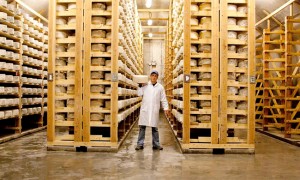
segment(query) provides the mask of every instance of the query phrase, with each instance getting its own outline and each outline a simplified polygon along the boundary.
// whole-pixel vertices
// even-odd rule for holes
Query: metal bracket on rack
[[[53,73],[48,73],[48,81],[53,81]]]
[[[250,76],[250,84],[256,84],[256,77],[254,76]]]

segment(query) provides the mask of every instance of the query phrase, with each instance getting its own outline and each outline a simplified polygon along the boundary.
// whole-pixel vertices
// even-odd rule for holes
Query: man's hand
[[[170,118],[171,116],[170,110],[164,110],[165,114],[167,118]]]
[[[143,84],[139,84],[139,86],[140,88],[146,86],[148,84],[146,83],[141,83]]]

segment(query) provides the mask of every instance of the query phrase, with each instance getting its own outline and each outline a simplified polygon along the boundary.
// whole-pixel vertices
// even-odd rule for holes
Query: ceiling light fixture
[[[151,26],[153,24],[153,20],[150,18],[152,18],[152,14],[153,13],[149,12],[149,18],[147,22],[147,25]]]
[[[153,37],[153,34],[151,33],[150,32],[148,36],[151,38]]]
[[[150,8],[152,5],[152,0],[146,0],[146,4],[145,4],[147,8]]]

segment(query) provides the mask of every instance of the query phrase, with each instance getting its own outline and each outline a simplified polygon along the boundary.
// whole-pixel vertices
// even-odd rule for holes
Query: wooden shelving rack
[[[1,41],[0,48],[1,53],[0,62],[1,63],[0,68],[1,75],[0,86],[1,101],[0,114],[0,129],[1,133],[0,138],[0,143],[43,129],[44,129],[46,124],[43,121],[43,110],[45,98],[43,96],[43,69],[44,65],[43,61],[47,56],[44,52],[44,38],[46,34],[46,28],[42,23],[48,23],[46,19],[30,8],[25,4],[18,0],[16,0],[9,3],[7,1],[3,1],[0,7],[0,11],[4,17],[0,21],[0,37]],[[29,12],[38,15],[38,20],[34,19],[26,13]]]
[[[168,68],[172,67],[173,71],[172,76],[167,73],[166,77],[173,77],[173,90],[170,94],[172,111],[174,117],[170,119],[170,124],[181,145],[183,152],[220,149],[223,149],[228,152],[238,150],[241,152],[254,152],[255,114],[253,113],[255,110],[255,61],[250,61],[255,59],[254,18],[254,2],[245,0],[224,0],[219,2],[208,0],[196,0],[180,1],[175,0],[171,2],[172,12],[171,16],[172,20],[169,24],[169,30],[173,32],[168,41],[172,40],[171,46],[175,51],[168,56],[172,58],[172,64],[168,63]],[[243,25],[228,25],[229,18],[243,21]],[[242,11],[227,10],[229,5],[237,7],[242,7]],[[229,31],[237,34],[235,38],[228,38]],[[231,93],[228,89],[232,88],[238,92]],[[237,36],[241,33],[244,35],[239,38]],[[241,53],[237,53],[237,49],[241,49]]]
[[[50,26],[50,39],[49,74],[53,74],[53,81],[49,81],[48,138],[48,149],[70,149],[79,148],[83,146],[89,149],[104,150],[117,150],[120,145],[138,117],[141,98],[137,96],[137,84],[132,81],[133,74],[142,74],[142,34],[137,12],[135,0],[128,1],[122,0],[118,1],[106,0],[87,0],[83,1],[65,0],[54,0],[50,2],[50,21],[53,24],[63,17],[76,18],[76,23],[63,25]],[[70,44],[71,42],[75,48],[73,52],[55,52],[55,45]],[[60,39],[55,38],[55,34],[59,31],[72,31],[75,36],[70,36]],[[71,57],[75,58],[75,64],[71,64],[68,60],[65,66],[59,65],[54,61],[58,58],[66,59]],[[68,106],[60,107],[54,106],[57,100],[64,101],[75,100],[74,106]],[[61,71],[67,73],[75,71],[75,75],[70,79],[56,79]],[[67,90],[63,93],[57,93],[54,88],[65,85],[72,85],[73,92]],[[77,5],[72,9],[57,12],[57,8],[62,6],[70,6],[70,2]],[[69,105],[65,102],[60,105]],[[63,128],[63,132],[59,132]]]
[[[293,134],[300,134],[300,98],[299,94],[300,90],[300,74],[299,76],[300,61],[299,57],[300,55],[299,51],[296,50],[295,45],[299,47],[300,43],[299,39],[294,39],[300,35],[300,28],[299,30],[300,19],[295,18],[292,16],[288,16],[285,20],[285,53],[286,63],[285,70],[286,74],[285,78],[286,86],[285,98],[286,96],[285,109],[285,138],[291,138]]]
[[[256,79],[256,83],[255,98],[256,96],[255,103],[255,122],[259,124],[262,124],[263,120],[263,49],[262,45],[263,41],[262,38],[258,38],[260,39],[256,39]]]
[[[272,31],[269,29],[264,29],[263,38],[263,60],[264,58],[263,67],[263,84],[264,90],[263,97],[264,95],[263,102],[263,130],[266,131],[270,127],[274,127],[280,129],[284,127],[285,111],[285,93],[286,89],[285,84],[285,48],[285,34],[284,30],[276,30]],[[277,37],[277,39],[273,39]]]

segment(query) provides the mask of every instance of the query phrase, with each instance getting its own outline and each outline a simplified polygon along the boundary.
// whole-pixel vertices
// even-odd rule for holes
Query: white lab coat
[[[168,110],[169,109],[168,104],[166,97],[165,91],[162,85],[158,83],[157,82],[155,86],[153,86],[150,80],[147,85],[142,87],[143,88],[138,88],[138,96],[143,96],[141,108],[140,110],[139,125],[141,125],[153,127],[157,127],[158,122],[159,118],[160,102],[162,103],[162,106],[164,110]]]

